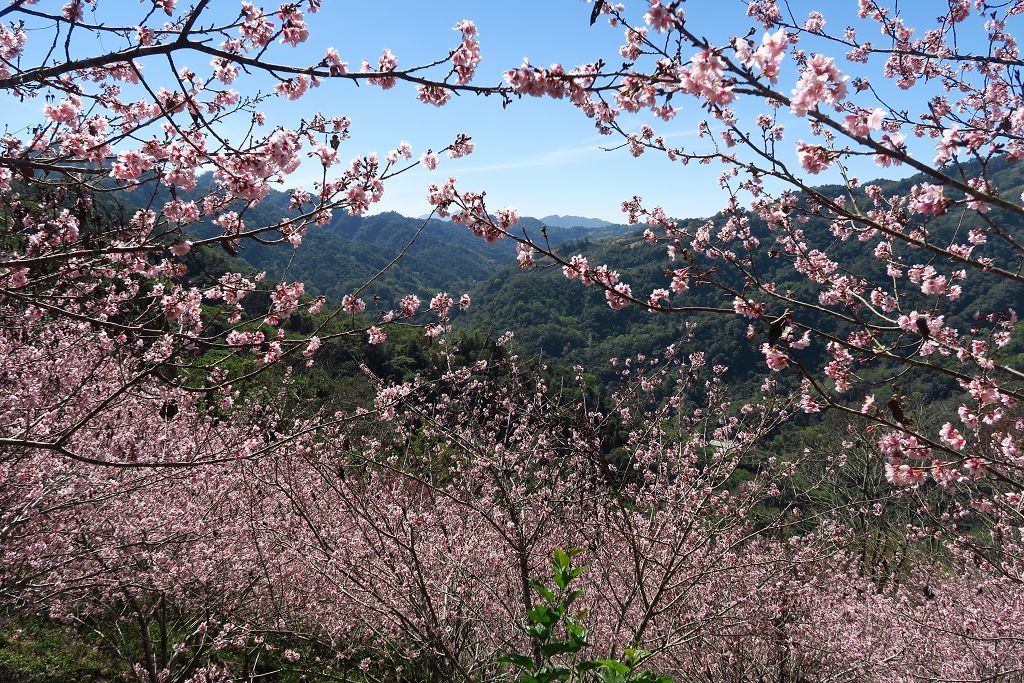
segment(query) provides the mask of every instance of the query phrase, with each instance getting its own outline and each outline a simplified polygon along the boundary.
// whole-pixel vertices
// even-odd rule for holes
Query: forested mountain
[[[380,274],[364,291],[365,298],[379,297],[382,308],[392,306],[406,293],[428,298],[439,291],[461,293],[488,279],[504,266],[515,262],[515,244],[510,240],[488,243],[474,236],[462,225],[448,221],[413,219],[391,212],[365,217],[338,215],[325,227],[309,229],[300,248],[292,250],[251,244],[240,254],[246,261],[275,279],[302,280],[311,294],[321,294],[335,300],[355,291]],[[627,227],[606,225],[596,227],[544,227],[553,245],[586,235],[625,231]],[[517,227],[539,237],[545,224],[535,219],[526,218]],[[389,264],[401,255],[399,261],[389,269]]]
[[[517,269],[513,240],[486,243],[461,225],[447,220],[411,218],[390,212],[364,217],[336,214],[325,226],[309,228],[298,248],[244,241],[237,258],[276,281],[304,281],[307,293],[336,300],[361,288],[371,313],[393,307],[408,292],[426,298],[439,291],[471,293],[475,305],[456,324],[494,337],[512,329],[525,348],[555,362],[577,363],[606,374],[608,358],[625,357],[674,343],[710,352],[709,361],[729,366],[732,381],[740,381],[764,364],[755,347],[745,340],[744,322],[732,316],[655,314],[632,306],[616,312],[607,306],[602,290],[566,280],[560,268],[542,266],[527,272]],[[562,256],[584,253],[592,264],[609,263],[637,293],[668,285],[663,269],[673,266],[663,246],[645,242],[640,229],[584,217],[551,215],[540,219],[525,217],[515,229],[535,239],[547,234],[548,243]],[[951,314],[967,318],[976,310],[1024,309],[1024,293],[1004,280],[990,286],[983,277],[968,277]],[[772,259],[768,243],[756,262],[764,277],[805,296],[810,284],[784,259]],[[882,277],[882,266],[853,239],[831,245],[829,254],[855,272]],[[249,227],[272,224],[288,213],[289,194],[274,191],[244,215]],[[733,295],[715,286],[697,285],[675,302],[679,305],[731,308]],[[940,242],[964,241],[968,229],[959,211],[932,219],[928,231]],[[989,163],[989,173],[1007,197],[1019,196],[1024,186],[1024,172],[997,159]],[[897,181],[872,181],[887,193],[908,194],[911,187],[928,179],[919,174]],[[1006,261],[1008,243],[995,239],[977,247],[974,254]],[[1011,233],[1019,219],[996,208],[989,217]],[[145,207],[152,199],[151,190],[139,189],[127,196],[127,203]],[[827,221],[811,216],[806,225],[807,232],[827,231]],[[827,196],[846,196],[844,186],[821,186],[816,190]],[[218,234],[219,229],[201,222],[191,229],[202,235]],[[211,178],[204,175],[193,194],[201,196],[210,190]],[[680,227],[692,229],[716,218],[680,220]],[[751,218],[755,234],[766,237],[766,226]],[[959,171],[966,179],[979,169],[967,163]],[[917,292],[909,291],[908,297],[920,297],[923,308],[931,305]],[[697,323],[690,337],[685,333],[685,323]],[[827,330],[830,321],[819,321]]]
[[[590,218],[572,215],[547,215],[538,220],[550,227],[565,228],[575,228],[580,227],[592,229],[607,228],[613,228],[616,224],[600,219]]]
[[[429,297],[439,291],[462,292],[491,275],[502,265],[514,260],[514,246],[507,243],[489,244],[475,237],[461,225],[435,220],[423,221],[391,212],[367,217],[336,216],[328,225],[307,231],[300,247],[293,249],[249,244],[240,254],[247,262],[275,279],[304,281],[310,294],[324,295],[334,301],[361,288],[372,280],[363,292],[364,299],[379,298],[383,307],[391,307],[403,296],[410,293]],[[388,266],[401,255],[397,265]]]
[[[491,277],[501,266],[515,262],[515,244],[508,239],[490,244],[472,235],[464,226],[447,220],[405,217],[393,211],[359,218],[338,212],[327,225],[308,229],[297,248],[246,241],[239,245],[239,258],[276,281],[303,281],[310,295],[323,295],[335,301],[366,286],[361,295],[366,301],[374,300],[382,310],[394,306],[401,297],[409,293],[428,298],[439,291],[460,293]],[[545,235],[550,244],[557,245],[567,241],[626,233],[630,228],[598,219],[570,216],[551,216],[541,219],[523,217],[516,229],[539,240]],[[242,212],[243,218],[250,229],[272,224],[289,215],[290,194],[273,190],[259,204]],[[123,198],[132,208],[150,205],[154,197],[151,187],[140,187]],[[203,197],[212,189],[212,176],[206,175],[192,192],[179,194],[186,199]],[[219,234],[220,229],[202,222],[192,226],[192,231],[204,237]],[[158,197],[165,200],[169,197],[167,188],[159,188]]]
[[[652,313],[636,306],[616,311],[609,308],[602,289],[567,280],[559,267],[543,267],[530,271],[520,271],[513,265],[504,268],[472,290],[474,305],[464,320],[466,326],[492,334],[513,329],[518,341],[527,348],[552,360],[582,364],[589,369],[604,370],[610,357],[621,358],[665,347],[684,339],[686,319],[681,315]],[[558,252],[565,255],[580,253],[587,255],[592,264],[613,263],[637,293],[664,286],[663,264],[665,257],[664,247],[650,245],[638,234],[602,240],[577,240],[564,245]],[[759,359],[744,339],[744,325],[738,319],[704,314],[692,319],[700,322],[700,330],[692,346],[710,351],[709,363],[728,363],[734,373],[744,375]],[[721,293],[708,287],[691,289],[689,301],[695,305],[722,306]]]
[[[746,377],[753,366],[763,368],[763,359],[745,339],[745,323],[734,316],[707,314],[694,315],[656,314],[632,306],[613,312],[606,303],[603,290],[565,279],[561,267],[543,267],[524,273],[511,264],[473,289],[475,304],[464,324],[491,334],[513,328],[520,343],[550,359],[598,368],[610,358],[627,356],[683,341],[685,321],[698,323],[689,346],[709,351],[709,360],[729,366],[733,381]],[[651,245],[642,237],[642,225],[626,236],[568,242],[556,251],[565,258],[578,253],[585,255],[592,266],[605,263],[618,270],[637,296],[645,297],[652,289],[669,285],[663,269],[685,266],[681,259],[673,263],[666,255],[665,245]],[[949,318],[964,327],[975,311],[1015,309],[1019,313],[1024,311],[1024,291],[1003,280],[992,284],[976,273],[965,280],[960,298],[953,303]],[[796,299],[806,299],[811,290],[806,278],[795,272],[788,260],[771,257],[771,242],[764,224],[751,217],[754,234],[766,241],[755,263],[765,280],[793,290]],[[846,265],[849,271],[885,279],[884,267],[855,239],[834,242],[828,251],[832,259]],[[733,294],[711,285],[698,285],[673,300],[674,305],[732,308]],[[964,242],[971,225],[964,225],[961,210],[932,219],[928,232],[938,243]],[[1018,167],[995,162],[989,166],[994,181],[1006,197],[1019,197],[1024,186],[1024,172]],[[1009,242],[993,239],[975,248],[974,255],[992,257],[1002,263],[1013,257]],[[898,181],[872,181],[886,192],[907,195],[913,185],[928,181],[920,174]],[[989,217],[1010,234],[1020,231],[1019,218],[994,208]],[[803,228],[809,235],[828,232],[828,221],[811,216]],[[817,190],[826,196],[846,196],[846,187],[822,186]],[[933,306],[921,292],[910,289],[905,296],[919,300],[922,311]],[[679,227],[693,230],[712,218],[680,220]],[[829,330],[829,319],[816,316],[815,323]],[[977,168],[966,164],[962,171],[967,178]]]

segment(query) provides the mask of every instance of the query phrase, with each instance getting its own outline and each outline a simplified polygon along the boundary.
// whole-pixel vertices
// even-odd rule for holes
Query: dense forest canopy
[[[1024,676],[1024,352],[1018,320],[1024,276],[1024,83],[1015,35],[1024,1],[948,0],[928,5],[862,0],[823,11],[802,1],[756,0],[704,10],[679,1],[585,2],[555,49],[588,53],[587,62],[489,64],[479,25],[461,19],[436,52],[412,64],[402,57],[433,43],[410,39],[357,64],[344,46],[319,48],[342,11],[318,0],[261,7],[250,1],[11,0],[0,8],[0,88],[11,115],[0,146],[0,680],[210,682],[259,680],[717,682],[1015,681]],[[595,206],[653,157],[694,184],[693,168],[717,178],[721,210],[698,219],[621,191],[622,226],[604,216],[528,218],[447,172],[478,151],[470,116],[442,146],[398,130],[383,154],[352,149],[356,123],[343,111],[315,111],[329,87],[386,120],[392,108],[420,106],[423,126],[471,97],[495,118],[533,125],[532,102],[595,130],[621,167],[616,180],[592,173]],[[431,213],[416,220],[386,211],[388,191],[417,177]],[[541,32],[563,11],[537,3],[529,18]],[[483,165],[496,173],[527,168],[536,161]],[[362,30],[390,43],[387,21]]]

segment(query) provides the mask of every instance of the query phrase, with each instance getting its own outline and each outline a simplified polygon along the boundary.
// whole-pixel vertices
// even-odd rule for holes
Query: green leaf
[[[651,672],[644,672],[638,675],[628,677],[629,683],[676,683],[672,678],[665,676],[655,674]]]
[[[569,633],[570,642],[580,643],[582,645],[587,645],[588,630],[578,624],[566,625],[566,627]]]
[[[600,667],[610,671],[613,671],[624,675],[630,673],[630,667],[617,660],[611,659],[607,659],[605,660],[596,660],[596,662]]]
[[[626,648],[624,653],[626,661],[634,665],[638,664],[644,660],[651,656],[651,652],[638,648]]]
[[[527,614],[527,616],[532,622],[546,626],[554,623],[558,620],[558,615],[544,605],[536,605]]]
[[[537,672],[537,677],[541,680],[547,681],[568,680],[572,673],[570,668],[563,666],[549,666],[543,668]]]
[[[549,658],[563,654],[572,654],[579,651],[584,644],[579,644],[562,641],[555,642],[546,644],[541,647],[541,651],[545,658]]]
[[[551,633],[551,628],[546,626],[533,626],[526,629],[531,636],[538,641],[542,642],[546,642],[549,640]]]
[[[531,579],[529,581],[530,586],[549,603],[555,603],[555,594],[541,582]]]
[[[522,668],[532,669],[534,665],[534,661],[532,657],[517,653],[509,653],[498,658],[497,662],[504,663],[513,664]]]

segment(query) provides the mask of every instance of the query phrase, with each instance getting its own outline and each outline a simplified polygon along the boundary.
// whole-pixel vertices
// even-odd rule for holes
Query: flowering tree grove
[[[701,310],[748,319],[748,336],[772,371],[792,375],[800,382],[800,409],[807,414],[829,410],[863,417],[887,480],[895,487],[939,487],[947,492],[926,527],[962,554],[1015,581],[1020,579],[1021,472],[1019,402],[1021,373],[1004,349],[1012,340],[1018,316],[1011,306],[957,310],[965,286],[980,280],[980,291],[1019,287],[1020,245],[1015,231],[1022,212],[1019,182],[1000,172],[1021,158],[1019,55],[1011,25],[1024,10],[1020,3],[948,2],[928,27],[912,27],[898,6],[863,0],[845,21],[860,22],[834,32],[822,12],[767,0],[745,5],[751,31],[712,43],[699,26],[690,26],[682,3],[651,2],[638,17],[610,2],[595,3],[592,21],[602,18],[626,33],[617,70],[598,62],[570,69],[525,64],[506,73],[506,82],[518,95],[567,99],[633,155],[660,153],[677,163],[718,165],[729,200],[721,214],[699,225],[681,225],[659,207],[646,207],[638,196],[622,203],[630,222],[646,223],[645,239],[666,246],[665,284],[649,292],[636,292],[611,266],[591,266],[584,255],[559,254],[527,235],[512,233],[503,214],[491,221],[479,196],[445,184],[434,197],[438,207],[491,239],[507,235],[520,242],[520,264],[528,269],[543,257],[561,266],[567,278],[602,288],[610,307],[643,306],[655,313],[682,314]],[[957,401],[948,415],[915,421],[898,383],[904,376],[936,376]],[[884,169],[898,165],[920,174],[924,181],[895,190],[857,179],[867,160]],[[696,112],[699,142],[689,147],[673,146],[656,133],[657,122]],[[687,296],[697,287],[721,291],[720,307],[688,305]],[[843,184],[816,188],[813,178],[829,171]],[[918,93],[919,111],[906,108],[900,90]],[[652,118],[631,128],[634,114],[647,112]],[[790,273],[785,283],[772,279],[780,272]]]
[[[641,669],[687,681],[1011,681],[1024,671],[1022,514],[1024,376],[1010,354],[1018,320],[1010,306],[964,312],[958,303],[967,287],[1020,287],[1022,197],[999,183],[1024,154],[1022,64],[1011,28],[1024,3],[948,0],[930,26],[912,27],[895,4],[860,0],[850,27],[834,32],[832,18],[775,0],[743,2],[742,31],[712,43],[679,2],[591,3],[591,29],[625,31],[620,52],[573,68],[524,64],[508,70],[499,86],[474,83],[481,50],[473,22],[459,22],[453,48],[430,64],[403,69],[392,52],[352,70],[334,48],[313,63],[291,63],[288,50],[306,41],[320,2],[285,3],[269,12],[243,1],[236,15],[215,15],[210,0],[142,2],[136,24],[123,23],[109,0],[71,0],[60,7],[15,0],[0,11],[0,90],[42,112],[37,124],[3,138],[0,150],[0,378],[0,597],[6,618],[33,614],[82,626],[139,680],[208,682],[294,676],[341,680],[548,680],[635,680]],[[727,199],[722,213],[694,226],[633,196],[622,210],[666,251],[664,287],[636,292],[611,265],[594,266],[521,229],[515,209],[488,210],[482,192],[461,190],[454,177],[426,189],[434,209],[487,240],[516,239],[522,268],[555,263],[570,280],[603,289],[610,308],[641,306],[656,314],[740,316],[769,373],[755,397],[731,397],[719,367],[672,347],[620,362],[616,393],[595,403],[579,367],[559,383],[503,346],[491,359],[459,363],[448,334],[454,298],[438,293],[423,313],[417,297],[354,330],[373,344],[385,341],[389,324],[428,314],[423,333],[439,340],[438,365],[401,384],[375,377],[375,403],[352,411],[293,410],[283,393],[240,398],[254,376],[314,362],[337,317],[366,311],[358,290],[337,303],[308,298],[302,282],[273,282],[221,265],[246,239],[293,248],[338,210],[360,216],[382,198],[388,179],[416,164],[437,166],[435,153],[414,159],[409,144],[339,162],[351,123],[342,113],[299,112],[307,91],[334,80],[384,88],[410,82],[425,105],[442,106],[459,91],[491,95],[510,109],[525,95],[565,100],[630,153],[718,167]],[[522,627],[558,597],[538,581],[556,548],[580,548],[572,619],[574,650]],[[766,440],[797,416],[827,412],[847,431],[802,452],[767,455]],[[249,218],[274,183],[294,174],[305,156],[324,167],[321,181],[292,193],[289,214],[266,226]],[[918,416],[899,387],[917,377],[937,377],[950,398],[949,414]],[[868,163],[924,174],[905,191],[855,178]],[[685,116],[700,134],[692,147],[672,147],[654,126]],[[271,99],[295,102],[297,126],[268,125],[261,108]],[[300,310],[317,315],[313,332],[299,334],[287,323]],[[442,149],[455,158],[473,151],[467,134]],[[687,302],[697,289],[721,294],[718,306]],[[616,458],[609,458],[606,435],[614,427],[622,437]],[[816,187],[811,176],[840,178],[839,186]],[[891,93],[916,93],[917,112]],[[208,171],[211,191],[193,194]]]

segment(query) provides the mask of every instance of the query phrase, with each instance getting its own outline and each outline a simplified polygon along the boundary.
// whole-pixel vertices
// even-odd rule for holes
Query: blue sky
[[[514,102],[504,111],[496,98],[459,97],[441,109],[415,102],[413,89],[400,84],[390,91],[344,83],[326,83],[299,103],[353,118],[353,139],[346,144],[348,156],[374,149],[383,154],[403,139],[412,143],[417,154],[429,147],[440,148],[462,131],[472,136],[477,152],[463,160],[444,160],[434,173],[419,169],[392,182],[379,209],[417,215],[427,211],[424,188],[440,176],[456,175],[462,189],[487,190],[489,207],[516,206],[524,215],[573,214],[623,221],[620,203],[638,194],[650,205],[663,205],[671,216],[710,216],[723,206],[724,195],[717,183],[720,166],[683,166],[650,152],[635,160],[626,150],[604,151],[620,140],[599,135],[589,120],[565,101],[528,98]],[[306,49],[317,53],[332,43],[352,65],[365,57],[373,62],[385,46],[397,53],[401,65],[420,64],[444,55],[459,39],[451,27],[460,19],[472,19],[479,28],[483,57],[476,80],[480,86],[500,82],[502,71],[518,65],[527,55],[533,64],[561,63],[567,68],[602,57],[614,65],[624,32],[602,20],[589,26],[590,4],[583,0],[519,0],[515,2],[454,0],[419,2],[400,0],[387,3],[386,10],[376,3],[325,3],[323,12],[309,17],[313,36]],[[710,39],[725,42],[731,35],[744,35],[754,24],[745,14],[746,0],[697,0],[684,4],[689,23]],[[675,144],[699,145],[695,131],[704,114],[692,99],[683,98],[681,113],[670,122],[654,122],[655,130]],[[855,0],[846,0],[825,11],[830,30],[858,24],[862,39],[878,40],[877,28],[857,20]],[[899,4],[910,24],[928,19],[941,8],[932,0]],[[782,149],[794,163],[793,145],[800,138],[810,139],[805,122],[790,120]],[[867,162],[854,170],[865,178],[904,176],[902,169],[883,170]],[[821,3],[796,0],[791,4],[799,21]],[[876,72],[871,81],[898,101],[907,95],[885,86]],[[779,84],[787,93],[798,76],[792,71],[784,73]],[[626,5],[638,19],[647,2],[634,0]],[[908,103],[913,108],[924,103],[920,91]],[[757,112],[741,105],[738,110],[749,120]],[[834,182],[839,177],[822,175],[813,181]],[[648,119],[623,117],[636,125]],[[841,70],[851,67],[838,55]],[[755,40],[764,32],[758,25]]]
[[[600,136],[589,120],[567,102],[529,98],[515,101],[504,111],[499,99],[461,96],[440,109],[417,102],[414,90],[400,83],[391,91],[344,81],[327,81],[297,102],[268,105],[268,124],[292,125],[317,109],[329,116],[344,115],[353,119],[352,137],[341,149],[343,160],[375,150],[382,155],[405,139],[411,143],[417,156],[428,148],[442,148],[462,132],[472,136],[477,152],[461,160],[446,159],[434,173],[419,168],[390,182],[376,211],[393,210],[412,216],[427,212],[425,186],[455,174],[462,189],[487,190],[490,209],[513,205],[525,215],[574,214],[621,221],[620,202],[639,194],[650,205],[663,205],[671,216],[709,216],[722,207],[725,198],[717,183],[720,166],[681,166],[651,152],[636,160],[626,150],[604,151],[602,147],[617,146],[619,139]],[[391,48],[405,68],[443,57],[458,44],[459,34],[451,29],[461,19],[471,19],[478,25],[483,56],[475,82],[480,85],[499,84],[504,70],[517,66],[527,55],[534,64],[562,63],[567,68],[602,57],[614,65],[624,32],[602,21],[589,26],[590,6],[585,0],[395,0],[385,3],[325,0],[322,12],[308,16],[311,40],[294,50],[275,45],[271,59],[315,63],[331,45],[356,69],[364,57],[375,63],[382,49]],[[713,41],[724,42],[732,35],[744,35],[754,23],[744,15],[746,0],[693,0],[684,4],[689,23]],[[669,123],[655,122],[655,130],[675,144],[700,145],[694,134],[704,114],[689,97],[681,99],[682,112]],[[856,0],[844,0],[825,10],[830,30],[856,23]],[[788,163],[795,161],[793,146],[799,138],[810,139],[804,121],[787,121],[787,139],[781,147]],[[12,130],[38,120],[37,100],[10,110],[8,124]],[[918,0],[900,6],[922,20],[944,3]],[[307,186],[320,175],[319,165],[308,164],[290,181]],[[130,0],[101,0],[100,10],[119,12],[137,5]],[[270,88],[271,81],[242,77],[234,88]],[[796,0],[792,4],[799,20],[821,3]],[[146,64],[145,71],[158,86],[166,64]],[[235,12],[238,0],[214,0],[215,11]],[[867,164],[855,170],[865,179],[882,176],[882,170]],[[779,86],[787,92],[796,80],[795,72],[784,72]],[[638,18],[647,2],[632,0],[626,6]],[[111,47],[85,43],[78,46],[83,53]],[[925,101],[917,91],[907,105],[913,110]],[[756,111],[742,104],[738,112],[750,121]],[[207,71],[205,58],[193,63],[200,73]],[[630,128],[647,119],[623,117]],[[861,37],[878,40],[877,28]],[[834,182],[836,177],[820,176],[813,181]],[[906,94],[888,90],[898,102]],[[876,73],[872,83],[881,85],[882,78]],[[40,35],[34,46],[48,42]]]
[[[413,89],[400,84],[390,91],[341,83],[325,85],[301,101],[301,105],[335,111],[353,118],[352,139],[346,145],[350,155],[370,149],[383,153],[407,139],[417,152],[442,147],[461,132],[471,135],[477,148],[473,155],[459,160],[444,159],[436,171],[417,170],[389,184],[381,207],[414,216],[427,211],[424,186],[455,174],[462,189],[487,190],[492,209],[510,205],[529,215],[572,214],[620,220],[619,204],[635,194],[678,198],[673,202],[682,209],[684,196],[694,189],[685,179],[679,186],[672,179],[677,166],[653,156],[635,161],[625,151],[607,152],[600,148],[617,145],[619,140],[599,135],[589,120],[566,102],[529,98],[514,102],[504,111],[498,98],[459,97],[440,109],[417,102]],[[560,63],[569,66],[616,54],[622,33],[603,24],[589,26],[590,6],[580,0],[555,0],[543,4],[544,12],[537,12],[538,3],[443,1],[437,2],[389,2],[385,22],[365,5],[336,13],[330,6],[310,21],[314,31],[327,23],[343,57],[356,65],[363,56],[374,61],[384,47],[394,50],[403,65],[417,64],[442,56],[458,44],[459,34],[450,28],[461,19],[472,19],[479,28],[483,58],[476,74],[480,85],[498,84],[505,69],[518,66],[527,55],[534,64]],[[692,134],[695,122],[679,120],[670,127],[677,134]],[[695,207],[697,193],[692,200],[696,214],[714,210],[711,203]]]

